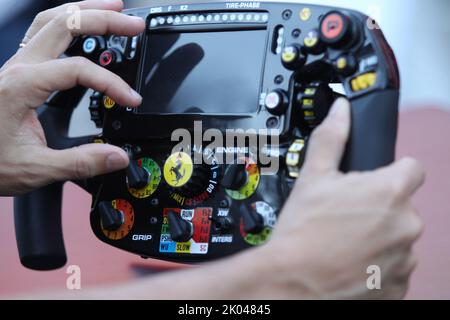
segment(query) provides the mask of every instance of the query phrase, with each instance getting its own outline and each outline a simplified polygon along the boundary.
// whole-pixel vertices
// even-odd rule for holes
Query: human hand
[[[307,291],[310,298],[340,299],[359,299],[374,298],[397,299],[405,296],[409,278],[416,264],[411,248],[420,235],[423,225],[409,199],[423,183],[425,176],[423,168],[413,159],[404,159],[384,168],[372,172],[344,174],[338,171],[349,134],[350,126],[350,107],[346,100],[340,99],[335,105],[328,118],[314,133],[311,139],[305,165],[300,178],[283,211],[271,242],[258,253],[270,257],[274,288],[278,288],[278,295],[287,298],[304,298]],[[378,266],[381,270],[381,290],[368,290],[366,283],[368,277],[367,270],[368,266]]]
[[[0,108],[2,115],[0,119],[0,195],[18,195],[58,181],[83,179],[119,170],[128,166],[129,160],[127,154],[119,148],[107,145],[88,145],[61,151],[52,150],[48,148],[43,130],[37,116],[36,109],[44,103],[53,92],[68,89],[80,85],[105,93],[120,104],[135,107],[141,103],[142,98],[126,83],[116,75],[82,57],[58,59],[67,49],[74,37],[82,35],[93,35],[112,34],[124,36],[134,36],[145,30],[145,23],[142,19],[118,13],[123,9],[123,2],[119,0],[90,0],[81,2],[68,4],[40,13],[36,18],[24,39],[26,45],[0,69]],[[66,22],[70,15],[67,11],[69,5],[80,6],[81,29],[69,30]]]

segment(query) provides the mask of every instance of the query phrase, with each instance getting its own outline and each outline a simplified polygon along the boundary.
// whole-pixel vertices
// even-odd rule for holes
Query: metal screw
[[[301,30],[299,29],[294,29],[292,32],[292,37],[294,38],[298,38],[301,34]]]
[[[112,128],[117,131],[121,130],[122,126],[122,125],[121,121],[117,120],[112,123]]]
[[[283,83],[284,81],[284,77],[281,75],[277,75],[274,80],[275,84],[279,85]]]
[[[222,200],[220,203],[220,207],[223,208],[228,208],[229,206],[229,202],[226,200]]]
[[[142,152],[142,148],[139,146],[135,146],[133,149],[133,153],[136,155],[138,155]]]
[[[156,217],[152,217],[150,221],[150,222],[152,225],[156,225],[158,223],[158,219]]]
[[[272,117],[268,119],[266,124],[267,128],[272,129],[277,128],[279,126],[279,122],[277,118],[276,117]]]
[[[282,14],[283,19],[285,20],[289,20],[292,16],[293,12],[290,10],[285,10]]]
[[[155,199],[157,198],[151,200],[151,205],[155,207],[159,205],[159,199]]]

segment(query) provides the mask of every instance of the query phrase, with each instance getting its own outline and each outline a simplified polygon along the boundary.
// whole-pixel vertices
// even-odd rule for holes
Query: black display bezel
[[[203,24],[199,26],[180,26],[149,29],[150,21],[156,17],[162,17],[162,15],[149,15],[146,20],[147,30],[143,39],[139,72],[137,80],[137,91],[142,95],[144,71],[146,64],[147,50],[150,50],[150,41],[151,35],[158,34],[191,34],[200,33],[198,34],[228,32],[251,31],[266,31],[264,49],[266,53],[269,43],[269,33],[266,23],[242,23],[219,25],[213,23],[209,24]],[[152,115],[165,116],[181,116],[192,115],[202,117],[226,117],[231,115],[235,115],[247,117],[252,117],[257,115],[261,110],[260,96],[263,90],[264,74],[264,68],[267,54],[263,54],[260,64],[258,87],[258,97],[254,97],[256,102],[252,112],[242,112],[233,114],[229,112],[217,113],[183,113],[177,112],[173,113],[153,112],[142,112],[138,109],[134,110],[135,114],[148,116]],[[200,14],[204,15],[209,14],[218,14],[213,12],[190,12],[186,14]],[[169,16],[169,13],[164,16]]]

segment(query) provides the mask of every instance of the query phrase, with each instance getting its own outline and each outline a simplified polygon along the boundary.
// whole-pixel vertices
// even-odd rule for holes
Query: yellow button
[[[287,48],[286,48],[282,54],[282,58],[283,62],[288,63],[294,62],[297,57],[297,53],[294,48],[289,48],[291,47]]]
[[[347,59],[343,57],[342,57],[338,59],[336,65],[338,69],[342,70],[346,68],[347,66]]]
[[[287,155],[286,162],[287,166],[294,167],[298,166],[300,163],[300,154],[298,153],[288,153]]]
[[[103,100],[104,105],[106,109],[111,109],[115,107],[116,103],[116,102],[109,97],[107,96],[105,96]]]
[[[303,99],[303,105],[306,106],[313,106],[314,102],[314,100],[312,99]]]
[[[376,84],[377,80],[377,74],[373,72],[371,72],[359,76],[351,80],[351,86],[353,91],[356,92],[368,89]]]
[[[296,140],[291,146],[289,149],[289,152],[301,152],[304,148],[305,144],[304,140]]]
[[[305,117],[314,117],[315,115],[316,114],[312,111],[305,111],[304,113]]]
[[[311,18],[312,14],[312,12],[310,8],[303,8],[300,12],[300,19],[303,21],[307,21]]]
[[[176,188],[182,187],[187,184],[190,180],[192,176],[194,168],[192,158],[187,154],[183,152],[179,152],[174,154],[169,157],[165,164],[164,169],[164,177],[169,186]]]
[[[317,44],[319,40],[317,37],[305,37],[304,41],[304,45],[309,48],[312,48],[317,45]]]
[[[316,89],[314,88],[307,88],[305,91],[305,95],[315,95],[316,91]]]

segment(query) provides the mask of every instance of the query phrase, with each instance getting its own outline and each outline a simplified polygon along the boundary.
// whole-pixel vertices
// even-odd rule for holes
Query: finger
[[[74,180],[81,180],[121,170],[127,167],[129,163],[129,159],[125,151],[117,147],[109,145],[94,144],[91,144],[61,151],[49,150],[43,154],[45,163],[48,163],[46,175],[50,181],[47,182]]]
[[[37,90],[36,98],[31,94],[27,94],[28,99],[35,99],[26,104],[32,107],[38,106],[44,102],[50,94],[56,91],[63,91],[78,86],[90,88],[103,93],[110,97],[120,105],[131,107],[135,107],[141,104],[143,98],[129,86],[123,79],[111,72],[82,57],[73,57],[71,58],[53,60],[36,65],[23,65],[24,69],[31,68],[32,71],[30,75],[25,75],[26,78],[22,81],[24,88],[33,88]]]
[[[106,10],[118,11],[119,12],[123,10],[124,5],[122,0],[88,0],[77,2],[69,3],[44,11],[38,14],[30,27],[27,32],[24,39],[24,43],[28,43],[40,30],[52,20],[59,15],[68,12],[73,8],[78,8],[81,10],[91,9]]]
[[[310,139],[305,164],[303,170],[303,175],[312,175],[321,174],[338,170],[341,162],[350,131],[350,103],[345,99],[341,98],[336,101],[332,108],[328,117],[313,133]]]
[[[417,160],[410,158],[405,158],[387,167],[379,169],[373,173],[375,179],[380,187],[384,189],[389,188],[390,193],[401,198],[409,197],[415,193],[424,183],[426,178],[426,174],[424,168]]]
[[[80,35],[98,35],[113,34],[119,36],[134,36],[144,31],[145,27],[145,22],[141,18],[127,15],[113,11],[97,10],[84,10],[79,12],[80,21],[79,28],[71,28],[68,24],[73,17],[67,13],[60,14],[39,31],[19,53],[16,62],[21,63],[37,63],[57,58],[66,51],[68,47],[74,38]]]

